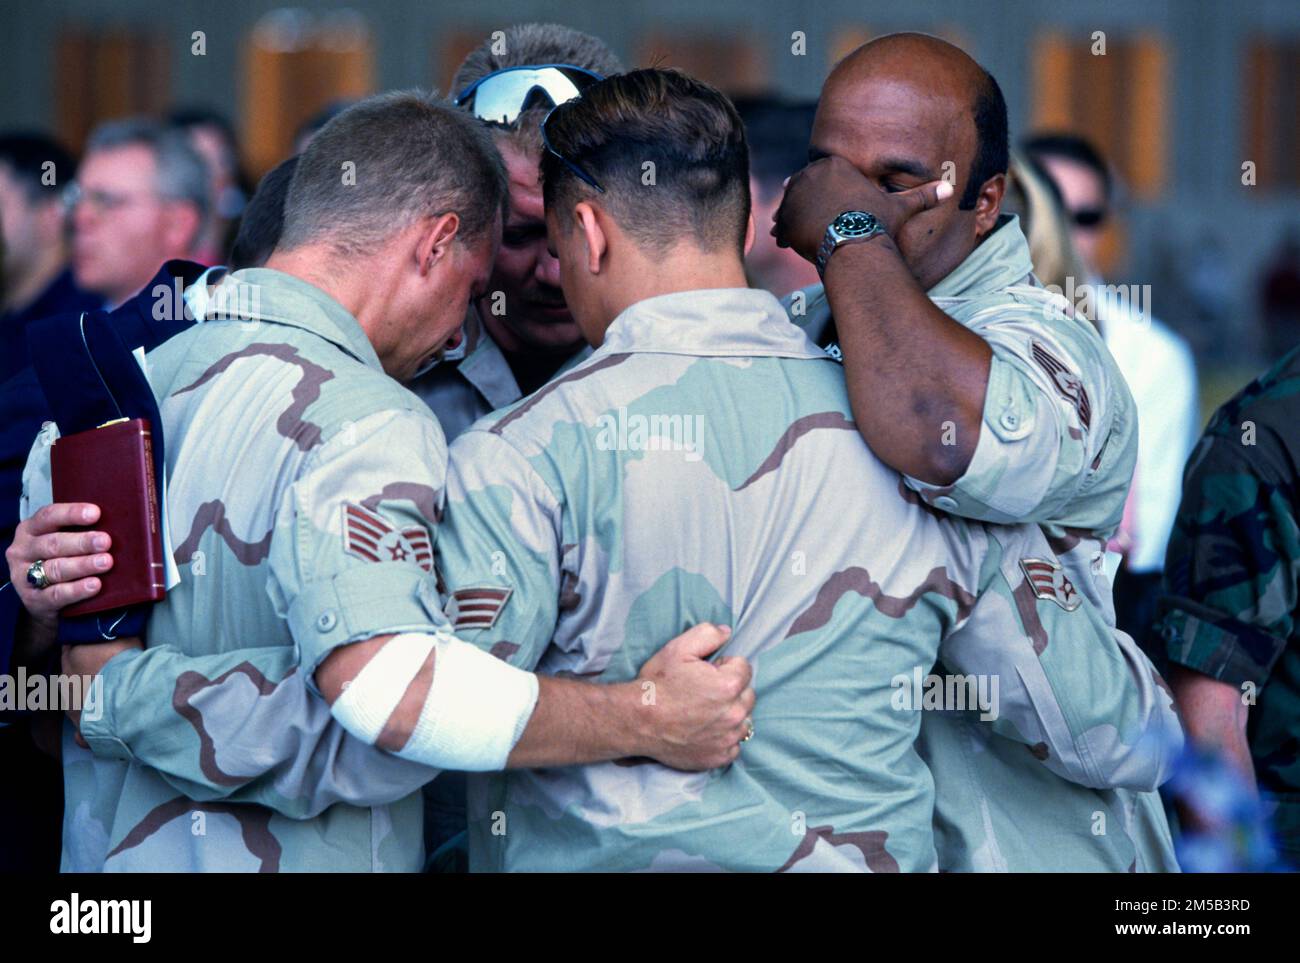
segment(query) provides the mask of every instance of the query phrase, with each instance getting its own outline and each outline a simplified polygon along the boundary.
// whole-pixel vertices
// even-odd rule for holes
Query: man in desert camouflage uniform
[[[470,858],[476,870],[926,870],[935,867],[931,778],[913,748],[922,695],[909,687],[934,664],[942,640],[949,668],[1000,680],[987,724],[1048,773],[1105,785],[1154,785],[1170,760],[1162,737],[1179,731],[1168,702],[1136,683],[1102,614],[1074,591],[1037,527],[989,528],[942,516],[913,494],[860,442],[837,366],[789,321],[771,294],[746,289],[742,261],[749,221],[747,154],[741,122],[729,102],[714,90],[674,72],[647,70],[605,80],[550,115],[544,174],[550,240],[559,253],[567,298],[595,353],[530,398],[479,423],[455,442],[438,558],[457,579],[448,613],[459,636],[541,673],[622,682],[651,654],[639,640],[705,618],[737,627],[729,652],[752,659],[760,697],[753,716],[754,738],[727,770],[698,776],[641,760],[470,777]],[[654,163],[656,185],[640,182],[645,163]]]
[[[999,213],[1007,161],[1006,108],[995,80],[957,48],[931,37],[900,33],[864,45],[839,64],[824,87],[809,149],[814,162],[791,180],[776,226],[777,239],[815,261],[828,227],[844,211],[862,211],[879,219],[885,231],[859,242],[840,243],[821,259],[825,283],[788,298],[790,317],[844,366],[858,427],[875,453],[905,475],[907,485],[935,509],[984,522],[1039,522],[1072,583],[1114,625],[1105,543],[1119,525],[1136,455],[1136,415],[1122,377],[1096,331],[1038,283],[1017,220]],[[977,720],[927,712],[918,744],[935,777],[938,860],[942,870],[1171,870],[1177,868],[1163,811],[1154,792],[1111,788],[1097,779],[1068,783]],[[1117,632],[1115,651],[1094,654],[1096,661],[1120,659],[1145,699],[1169,704],[1165,685],[1131,639]],[[957,198],[923,211],[915,187],[940,177],[952,158]],[[1154,790],[1157,784],[1129,783],[1131,789]]]
[[[407,378],[452,335],[472,294],[483,290],[499,232],[505,177],[488,138],[471,118],[412,93],[374,97],[340,115],[316,137],[299,164],[287,203],[283,236],[266,269],[238,270],[212,291],[205,320],[149,354],[149,376],[165,425],[172,552],[186,570],[151,616],[146,649],[122,642],[66,649],[65,668],[101,673],[103,711],[81,715],[79,730],[67,726],[63,747],[67,793],[63,866],[70,870],[416,870],[423,864],[420,789],[444,762],[401,757],[405,741],[390,726],[363,739],[349,734],[306,679],[362,645],[384,652],[392,639],[438,638],[440,654],[476,650],[450,638],[431,561],[447,463],[442,433],[422,402],[393,379]],[[654,736],[594,749],[588,728],[604,743],[636,712],[635,690],[570,684],[526,697],[503,750],[522,752],[540,723],[554,736],[535,760],[561,764],[661,750]],[[26,480],[28,511],[49,501],[49,426],[33,451]],[[51,593],[67,596],[86,560],[59,558]],[[372,189],[351,195],[338,174],[345,158]],[[465,733],[500,724],[487,711],[457,715]],[[740,678],[748,671],[734,660],[707,675]],[[29,610],[40,610],[42,596],[24,585]],[[440,656],[433,681],[448,672]]]
[[[1300,602],[1300,534],[1296,467],[1300,462],[1300,352],[1297,348],[1217,411],[1187,466],[1181,503],[1168,553],[1160,630],[1165,642],[1164,655],[1173,667],[1170,678],[1192,742],[1222,753],[1258,793],[1271,814],[1279,848],[1291,865],[1300,866],[1300,632],[1296,618]]]

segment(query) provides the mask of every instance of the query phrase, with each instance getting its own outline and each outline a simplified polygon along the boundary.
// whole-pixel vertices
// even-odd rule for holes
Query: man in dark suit
[[[57,751],[57,738],[44,739],[43,719],[48,716],[58,722],[57,716],[0,711],[0,769],[7,773],[6,792],[0,794],[0,871],[55,871],[59,864],[59,830],[62,814],[61,768],[57,760],[37,750],[35,743]],[[30,364],[0,386],[0,542],[7,550],[18,522],[23,469],[34,438],[44,421],[53,419],[52,408],[34,368]],[[170,314],[177,320],[156,320],[155,309],[157,297],[176,298],[176,292],[196,282],[206,269],[192,262],[170,260],[141,292],[111,313],[109,320],[127,347],[150,350],[193,323],[182,311]],[[15,590],[7,582],[0,590],[0,673],[8,673],[17,626],[23,611]],[[39,338],[47,325],[75,322],[81,311],[32,323],[32,333]]]
[[[0,297],[0,383],[10,378],[27,364],[26,325],[32,321],[62,313],[97,307],[100,299],[78,288],[69,269],[63,188],[74,179],[75,160],[53,140],[41,134],[13,133],[0,136],[0,223],[4,240],[3,293]]]

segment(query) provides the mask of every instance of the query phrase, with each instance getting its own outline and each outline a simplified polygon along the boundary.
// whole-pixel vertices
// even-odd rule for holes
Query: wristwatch
[[[839,214],[828,227],[816,256],[816,267],[820,278],[823,276],[829,257],[841,244],[869,239],[885,232],[884,226],[876,216],[870,213],[858,210],[850,210]]]

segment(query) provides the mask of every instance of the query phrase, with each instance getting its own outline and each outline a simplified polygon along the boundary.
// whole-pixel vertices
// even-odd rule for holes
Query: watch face
[[[845,237],[858,237],[869,233],[877,227],[878,222],[875,216],[869,213],[858,211],[849,211],[839,215],[833,223],[836,232]]]

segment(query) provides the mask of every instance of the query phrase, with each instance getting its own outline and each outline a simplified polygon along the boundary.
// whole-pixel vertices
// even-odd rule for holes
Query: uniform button
[[[1001,425],[1006,429],[1013,430],[1019,425],[1019,417],[1013,412],[1008,411],[1002,414],[1000,420]]]
[[[324,610],[318,617],[316,621],[316,626],[319,632],[323,633],[327,633],[333,629],[337,623],[337,616],[333,610]]]
[[[934,500],[934,505],[939,508],[945,511],[952,511],[958,508],[956,500],[946,495],[940,496]]]

